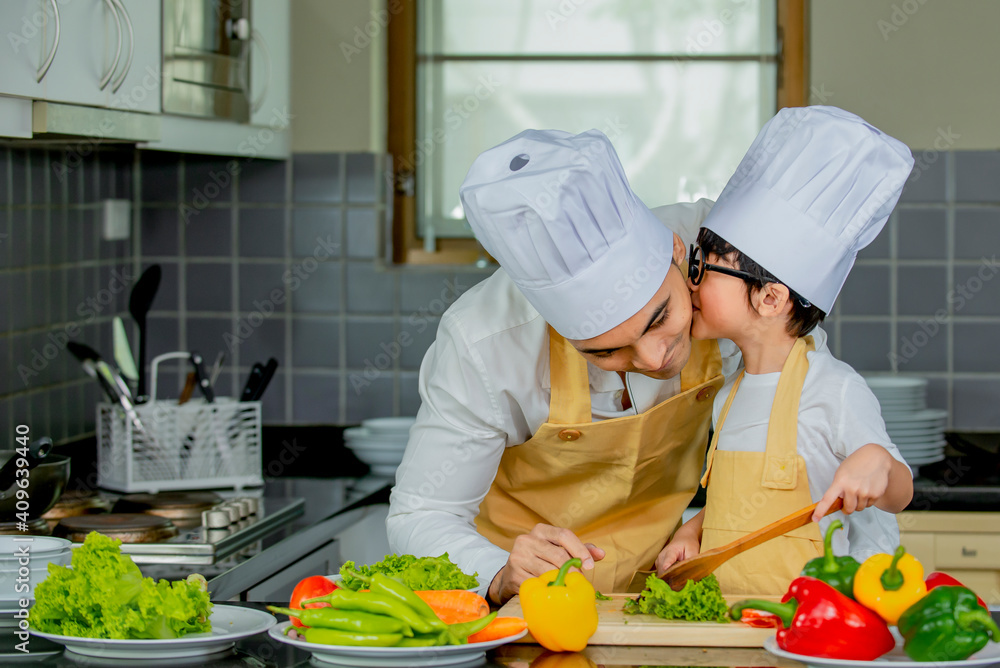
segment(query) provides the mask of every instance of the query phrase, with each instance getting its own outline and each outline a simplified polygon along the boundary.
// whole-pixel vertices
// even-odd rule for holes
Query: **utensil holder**
[[[98,465],[98,482],[101,487],[124,492],[154,492],[172,490],[214,488],[241,488],[262,485],[261,406],[260,401],[240,402],[222,396],[212,403],[197,399],[178,406],[175,400],[153,401],[134,407],[142,428],[138,429],[119,404],[101,403],[97,406]]]

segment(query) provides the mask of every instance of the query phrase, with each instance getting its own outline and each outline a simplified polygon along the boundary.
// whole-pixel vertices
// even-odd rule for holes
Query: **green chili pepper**
[[[381,647],[396,646],[404,637],[400,634],[386,634],[358,633],[333,629],[311,627],[297,630],[300,634],[304,635],[307,642],[316,644],[333,645]]]
[[[966,659],[986,646],[990,639],[1000,642],[1000,629],[989,613],[979,605],[976,594],[965,587],[951,586],[940,586],[932,590],[902,613],[898,621],[898,630],[905,640],[904,649],[908,656],[917,661],[958,661]]]
[[[840,519],[832,521],[827,530],[824,541],[824,556],[815,558],[808,562],[803,569],[800,575],[807,576],[822,580],[850,598],[854,598],[853,589],[854,579],[860,564],[857,560],[850,556],[835,557],[832,551],[832,538],[835,531],[843,527]]]
[[[375,573],[370,578],[349,569],[346,574],[361,580],[367,585],[372,593],[380,594],[393,599],[409,607],[430,624],[435,629],[444,629],[447,625],[442,621],[428,604],[404,584],[381,573]]]
[[[482,630],[491,623],[497,617],[497,612],[493,612],[488,615],[475,620],[448,625],[448,632],[460,641],[461,644],[466,644],[469,636]]]
[[[429,634],[420,634],[410,638],[404,638],[395,646],[400,647],[422,647],[439,646],[447,644],[447,639],[445,638],[446,632],[440,632]]]
[[[316,627],[363,633],[385,634],[400,633],[406,636],[412,636],[413,632],[405,623],[396,618],[380,614],[375,614],[359,611],[354,611],[331,608],[319,608],[298,610],[271,606],[267,609],[273,612],[298,618],[307,627]]]
[[[441,629],[442,624],[439,619],[437,626],[423,618],[408,606],[393,598],[372,592],[357,592],[344,588],[339,588],[329,594],[311,599],[304,600],[299,604],[304,605],[308,603],[321,602],[329,603],[333,608],[344,610],[354,610],[385,615],[398,619],[409,627],[416,633],[428,633]]]

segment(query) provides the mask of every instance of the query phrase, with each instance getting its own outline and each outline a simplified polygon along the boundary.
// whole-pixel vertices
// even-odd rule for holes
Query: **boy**
[[[729,338],[741,348],[745,369],[728,381],[714,401],[713,420],[715,431],[702,484],[708,488],[705,509],[678,530],[656,560],[659,573],[675,562],[725,544],[817,501],[814,523],[755,548],[727,562],[716,573],[725,594],[781,596],[808,560],[823,553],[821,532],[836,516],[846,527],[835,535],[834,550],[863,559],[876,552],[892,552],[898,543],[898,527],[892,514],[903,510],[912,496],[912,474],[887,435],[877,401],[859,374],[829,353],[820,330],[808,335],[830,311],[859,250],[875,238],[893,209],[914,162],[907,147],[851,114],[833,107],[784,108],[764,127],[703,224],[688,264],[693,309],[692,338]],[[819,521],[837,497],[844,497],[843,512]]]

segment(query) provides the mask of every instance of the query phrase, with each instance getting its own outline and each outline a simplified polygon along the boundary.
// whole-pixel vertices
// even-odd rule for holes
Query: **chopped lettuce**
[[[387,554],[381,562],[365,566],[358,566],[352,561],[346,562],[340,570],[342,586],[358,591],[365,586],[361,580],[348,574],[350,570],[369,577],[377,572],[387,575],[401,581],[413,590],[431,590],[472,589],[479,586],[477,573],[470,576],[461,571],[457,565],[452,562],[447,552],[437,557],[424,557],[418,558],[412,555]]]
[[[83,546],[72,551],[72,568],[49,563],[47,579],[37,585],[34,594],[36,601],[29,614],[29,625],[38,631],[70,636],[109,639],[164,639],[177,638],[188,634],[212,631],[209,617],[212,607],[203,576],[194,575],[183,581],[172,582],[145,578],[130,557],[120,553],[120,541],[91,531]]]
[[[714,621],[722,623],[729,623],[728,608],[716,577],[712,574],[699,581],[688,580],[680,591],[673,591],[666,582],[652,574],[646,580],[646,588],[636,600],[626,600],[624,611],[630,614],[652,614],[665,619],[677,619],[691,621]]]

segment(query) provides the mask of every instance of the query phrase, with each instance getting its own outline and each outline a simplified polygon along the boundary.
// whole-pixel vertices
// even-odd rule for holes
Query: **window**
[[[389,26],[389,143],[395,180],[394,215],[394,260],[398,262],[470,262],[481,256],[462,211],[457,190],[476,155],[527,128],[553,128],[576,132],[597,128],[609,135],[617,150],[634,191],[650,206],[717,197],[761,126],[781,106],[804,104],[803,0],[543,0],[410,0]]]

